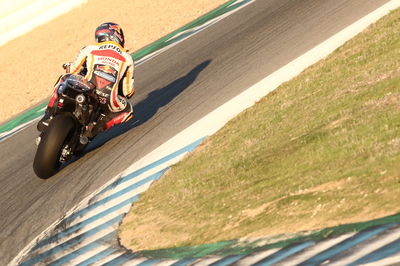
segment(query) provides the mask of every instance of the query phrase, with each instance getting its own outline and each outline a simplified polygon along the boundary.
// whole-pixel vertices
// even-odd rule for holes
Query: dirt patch
[[[175,244],[183,239],[187,239],[191,236],[186,232],[178,229],[185,225],[180,221],[164,215],[160,214],[154,216],[145,215],[145,222],[128,230],[120,230],[119,237],[120,242],[123,246],[132,250],[142,250],[149,246],[153,246],[157,248],[161,248],[167,246],[174,246]],[[128,213],[121,224],[123,229],[125,226],[129,227],[130,223],[138,218],[137,216]],[[156,243],[153,239],[157,239]],[[158,237],[162,234],[163,237]]]
[[[288,195],[263,204],[255,208],[251,208],[247,209],[241,211],[241,218],[233,224],[228,224],[222,229],[225,231],[229,231],[239,226],[243,222],[249,219],[253,219],[258,216],[268,211],[268,209],[276,211],[278,208],[277,203],[290,197],[295,196],[307,194],[320,193],[326,193],[327,191],[338,190],[347,185],[351,180],[351,176],[349,178],[342,180],[325,183],[308,189],[300,190],[294,193],[291,193]],[[285,226],[282,230],[280,226],[275,226],[275,229],[277,229],[277,233],[287,233],[293,230],[288,230]],[[292,212],[295,213],[296,211],[297,202],[295,201],[291,206],[295,210],[286,209],[285,212],[288,213]],[[322,206],[320,203],[313,211],[312,217],[316,215],[321,210]],[[265,230],[264,236],[271,234],[269,226]],[[305,230],[308,228],[309,224],[307,223],[303,230]],[[313,228],[317,229],[318,227]]]
[[[368,107],[374,108],[375,109],[379,108],[383,106],[391,106],[394,108],[400,108],[400,94],[398,93],[392,93],[390,92],[381,99],[376,99],[368,101],[365,105]]]
[[[94,29],[103,22],[112,21],[120,24],[124,30],[126,38],[126,48],[135,51],[149,44],[228,1],[226,0],[186,0],[182,1],[162,0],[147,1],[139,0],[124,1],[120,0],[113,0],[113,6],[103,0],[90,0],[85,4],[76,8],[67,14],[63,15],[44,25],[37,27],[32,31],[0,47],[0,53],[3,63],[3,68],[0,74],[0,123],[4,123],[8,119],[48,98],[51,93],[56,79],[63,73],[61,65],[66,62],[73,61],[81,48],[94,42]]]

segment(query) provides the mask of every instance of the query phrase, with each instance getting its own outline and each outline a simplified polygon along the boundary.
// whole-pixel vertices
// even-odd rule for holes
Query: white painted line
[[[1,133],[0,134],[0,142],[1,142],[7,139],[16,133],[24,129],[30,125],[32,123],[40,119],[42,117],[39,117],[35,119],[27,122],[16,127],[9,131],[8,131]]]
[[[96,235],[85,238],[80,242],[77,242],[72,245],[68,248],[66,248],[61,251],[55,253],[48,257],[46,257],[46,262],[53,262],[62,258],[63,257],[68,255],[75,251],[80,249],[90,244],[95,242],[105,236],[117,230],[118,228],[118,224],[116,224],[116,225],[108,227],[98,232]]]
[[[147,190],[150,186],[151,182],[144,185],[134,191],[132,195],[128,193],[125,195],[110,202],[113,205],[108,205],[102,206],[102,210],[97,208],[95,209],[90,211],[82,216],[78,217],[71,222],[72,223],[67,226],[73,226],[77,224],[85,221],[85,220],[93,218],[94,216],[99,214],[103,211],[109,208],[115,207],[118,204],[130,198],[140,194]],[[128,212],[131,207],[132,204],[126,204],[126,205],[122,207],[111,212],[115,215],[117,215]],[[102,217],[100,220],[103,219]]]
[[[222,257],[218,256],[209,256],[201,258],[200,259],[192,263],[191,264],[191,265],[196,266],[206,266],[218,261],[222,259]]]
[[[71,233],[63,237],[58,238],[56,241],[47,244],[40,248],[36,250],[35,249],[35,253],[43,253],[49,250],[66,243],[66,242],[91,230],[115,218],[121,214],[117,213],[113,212],[115,213],[111,213],[106,216],[102,217],[102,219],[97,220],[83,227],[79,230],[76,232]],[[129,207],[125,209],[129,210],[130,206]],[[69,225],[67,229],[71,227]],[[118,224],[117,221],[116,224]]]
[[[0,19],[0,23],[2,26],[0,30],[0,46],[30,31],[36,27],[46,23],[57,17],[70,11],[77,6],[78,6],[88,1],[86,0],[51,0],[53,1],[43,0],[27,1],[23,0],[11,1],[7,0],[0,3],[0,7],[9,6],[6,10],[10,12],[5,16],[3,11]]]
[[[309,248],[308,248],[303,251],[285,259],[276,264],[279,265],[297,265],[320,253],[337,244],[355,235],[357,233],[348,233],[332,239],[329,239],[318,242],[313,246]]]
[[[0,0],[0,18],[2,18],[16,12],[21,9],[25,6],[32,2],[32,0],[16,0],[12,1],[8,0]]]
[[[157,166],[132,178],[128,181],[118,184],[117,186],[110,190],[105,192],[98,196],[96,196],[94,201],[92,201],[92,204],[97,202],[103,199],[120,192],[128,187],[133,185],[138,182],[142,181],[142,180],[160,172],[166,169],[172,165],[180,161],[187,153],[183,153],[185,154],[180,155]],[[134,172],[136,170],[131,170],[130,173]],[[130,172],[128,171],[123,171],[126,172]],[[125,176],[127,175],[122,175]]]
[[[347,265],[358,260],[359,259],[392,242],[397,240],[400,239],[400,228],[397,229],[392,231],[389,231],[390,233],[383,236],[379,236],[379,235],[374,238],[373,241],[370,241],[364,245],[362,243],[358,246],[359,250],[356,252],[352,253],[347,256],[342,257],[341,259],[330,264],[331,266],[335,265],[339,266],[343,265]]]
[[[95,248],[69,261],[68,260],[68,265],[77,265],[92,257],[108,249],[110,247],[107,245],[103,245]]]
[[[40,119],[41,117],[42,116],[38,117],[25,123],[18,126],[8,131],[1,133],[0,134],[0,142],[1,142],[7,139],[15,134],[20,131],[21,131],[27,127],[32,123]],[[37,112],[42,112],[47,108],[45,107],[41,109]]]
[[[385,266],[392,265],[390,266],[399,265],[400,261],[400,254],[396,254],[395,256],[390,256],[392,257],[387,258],[377,261],[366,264],[361,264],[364,266]]]
[[[180,32],[169,39],[166,42],[177,38],[182,35],[186,34],[190,34],[178,41],[174,42],[169,45],[164,47],[145,56],[138,60],[135,64],[138,66],[145,62],[150,60],[160,54],[171,48],[176,45],[192,37],[203,30],[215,24],[225,18],[229,16],[254,2],[256,0],[250,0],[250,1],[237,8],[223,14],[211,20],[210,20],[203,24],[199,26],[191,28],[187,30]],[[247,0],[241,0],[233,3],[230,5],[234,5]]]
[[[153,264],[152,266],[168,266],[172,265],[180,260],[165,260],[163,261],[162,261],[158,263]]]
[[[102,259],[97,261],[95,264],[96,265],[103,265],[122,255],[126,253],[124,252],[115,252]]]
[[[68,226],[73,226],[88,219],[93,218],[93,217],[110,208],[114,207],[118,204],[121,203],[126,200],[142,193],[147,190],[153,181],[151,181],[133,190],[129,193],[127,193],[117,198],[112,200],[108,203],[107,204],[89,211],[83,215],[78,217],[72,221],[71,222]],[[126,204],[125,206],[115,210],[111,212],[115,214],[120,214],[125,213],[130,210],[131,204]]]
[[[138,265],[143,262],[147,261],[149,259],[142,257],[138,258],[136,258],[128,262],[123,263],[122,266],[129,266]]]
[[[278,248],[274,248],[276,249],[271,249],[254,253],[247,256],[243,258],[236,262],[236,265],[241,266],[246,266],[254,264],[271,255],[279,251],[280,249]]]

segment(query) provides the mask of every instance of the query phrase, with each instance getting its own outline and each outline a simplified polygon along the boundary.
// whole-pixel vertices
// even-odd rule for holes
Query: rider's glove
[[[67,62],[69,63],[65,63],[62,65],[63,69],[67,72],[65,73],[70,73],[70,67],[72,64],[72,62]]]

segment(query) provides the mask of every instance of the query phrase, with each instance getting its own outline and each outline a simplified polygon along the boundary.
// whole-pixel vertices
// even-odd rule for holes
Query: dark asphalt
[[[29,242],[84,198],[140,158],[203,116],[268,75],[363,16],[390,0],[257,0],[240,11],[139,66],[136,71],[137,93],[132,101],[135,107],[136,117],[128,125],[120,126],[100,136],[89,148],[89,152],[67,166],[59,173],[48,180],[41,180],[33,174],[32,163],[36,148],[34,142],[37,133],[33,125],[0,144],[0,247],[0,265],[5,265]]]

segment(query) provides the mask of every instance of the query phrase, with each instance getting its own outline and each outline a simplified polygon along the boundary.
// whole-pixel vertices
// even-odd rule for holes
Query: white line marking
[[[150,185],[153,182],[149,182],[133,190],[129,193],[127,193],[111,201],[106,205],[105,205],[101,208],[96,208],[93,210],[91,210],[83,215],[76,218],[69,224],[69,226],[73,226],[88,219],[92,218],[96,215],[100,214],[103,211],[109,208],[115,207],[118,204],[130,198],[140,194],[147,190]],[[131,205],[132,204],[126,204],[125,206],[113,211],[112,213],[119,214],[125,213],[130,209]]]
[[[377,261],[366,264],[361,264],[364,266],[383,266],[390,265],[394,266],[395,265],[399,265],[400,261],[400,253],[394,256]]]
[[[214,18],[214,19],[210,20],[203,24],[189,29],[178,33],[170,38],[171,39],[166,40],[166,42],[177,38],[182,35],[190,33],[190,35],[189,35],[158,50],[145,56],[138,60],[135,64],[138,66],[162,53],[180,43],[192,37],[203,30],[215,24],[225,18],[229,16],[254,2],[256,0],[252,0],[248,2],[237,8],[220,15],[220,16]],[[246,1],[245,0],[241,0],[230,4],[233,5],[242,2]]]
[[[123,263],[122,265],[125,266],[139,265],[141,263],[148,260],[147,258],[139,257],[140,258],[136,258],[128,262]]]
[[[245,266],[254,264],[271,255],[279,251],[281,249],[277,248],[274,248],[276,249],[271,249],[254,253],[247,256],[238,261],[237,264],[239,266]]]
[[[1,142],[7,139],[20,131],[21,131],[27,127],[32,123],[40,119],[43,116],[39,116],[41,117],[38,117],[25,123],[18,126],[8,131],[1,133],[0,134],[0,142]],[[37,112],[42,112],[47,108],[45,107],[41,109]]]
[[[348,233],[350,234],[345,234],[335,238],[331,239],[324,240],[320,242],[318,242],[313,246],[309,248],[308,248],[303,251],[285,259],[276,264],[279,265],[297,265],[306,260],[318,254],[339,243],[355,235],[357,233]]]
[[[75,258],[70,261],[68,261],[68,265],[77,265],[92,257],[102,252],[103,251],[108,249],[110,247],[107,245],[101,245],[103,246],[99,246]]]
[[[0,134],[0,142],[1,142],[7,139],[13,135],[21,131],[27,127],[32,123],[40,119],[42,117],[38,117],[38,118],[32,120],[18,126],[9,131],[8,131],[1,133]]]
[[[57,17],[70,11],[77,6],[78,6],[88,1],[86,0],[54,0],[50,1],[46,0],[24,1],[11,1],[7,0],[0,3],[0,7],[9,6],[8,10],[12,12],[3,17],[4,11],[0,17],[0,23],[2,26],[0,32],[0,46],[24,34],[29,32],[36,27],[46,23]]]
[[[62,249],[64,250],[55,253],[45,258],[47,263],[56,261],[56,260],[60,259],[65,256],[66,256],[79,249],[85,247],[85,246],[95,242],[110,233],[117,230],[118,228],[118,224],[114,225],[106,228],[100,231],[95,235],[83,239],[81,240],[83,241],[74,243],[70,248]]]
[[[96,196],[94,201],[92,201],[92,204],[97,202],[103,199],[120,192],[130,186],[135,184],[136,183],[157,173],[164,170],[174,164],[180,161],[187,153],[184,153],[161,164],[140,174],[126,182],[118,184],[117,186],[112,189],[109,190],[98,196]],[[131,173],[135,171],[137,169],[133,169],[135,170],[130,171]]]
[[[364,245],[362,243],[356,248],[360,249],[356,252],[352,253],[347,256],[342,257],[341,259],[330,264],[331,266],[336,265],[338,266],[343,265],[347,265],[358,260],[359,259],[392,242],[397,240],[400,239],[400,228],[393,230],[394,231],[389,230],[390,234],[389,235],[379,236],[379,235],[374,238],[373,241],[370,241]]]
[[[39,254],[47,251],[63,244],[72,239],[89,231],[102,224],[107,222],[120,215],[120,213],[117,213],[113,212],[106,216],[102,217],[102,219],[96,220],[96,221],[85,226],[76,232],[71,233],[65,236],[60,238],[55,241],[45,245],[39,249],[35,250],[35,253]],[[129,210],[129,207],[125,209]],[[118,224],[117,222],[114,224]],[[67,227],[70,228],[70,226]]]
[[[96,265],[101,265],[105,264],[118,257],[126,253],[124,252],[115,252],[102,259],[97,261],[95,264]]]
[[[218,256],[205,256],[207,257],[200,258],[196,261],[190,264],[190,265],[195,266],[206,266],[218,261],[222,259],[222,257]]]
[[[158,263],[153,264],[152,266],[167,266],[172,265],[177,262],[179,261],[177,260],[166,260],[162,261]]]

